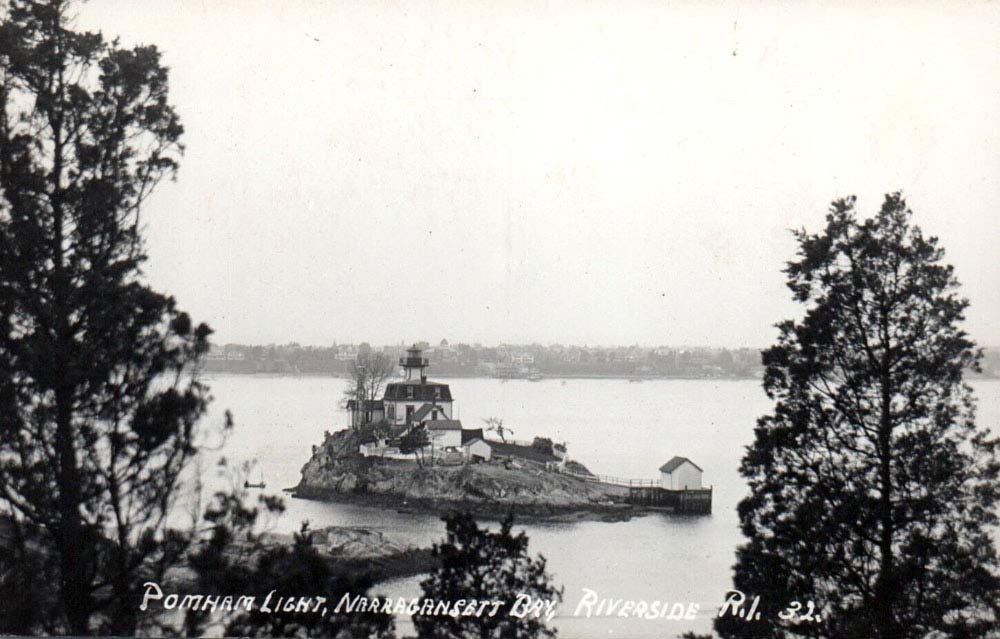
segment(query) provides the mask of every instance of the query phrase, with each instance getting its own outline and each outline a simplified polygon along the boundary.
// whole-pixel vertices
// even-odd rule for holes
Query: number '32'
[[[783,620],[790,621],[813,621],[817,622],[821,621],[821,617],[815,613],[815,605],[811,600],[806,602],[806,610],[803,614],[802,609],[803,605],[799,601],[794,601],[782,612],[778,613],[778,617]]]

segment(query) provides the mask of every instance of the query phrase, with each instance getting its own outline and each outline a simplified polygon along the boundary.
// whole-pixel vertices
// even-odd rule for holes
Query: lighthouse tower
[[[421,349],[414,345],[406,351],[408,356],[400,359],[400,365],[403,369],[406,381],[416,381],[425,382],[426,378],[423,372],[428,365],[428,359],[421,357],[422,353]]]

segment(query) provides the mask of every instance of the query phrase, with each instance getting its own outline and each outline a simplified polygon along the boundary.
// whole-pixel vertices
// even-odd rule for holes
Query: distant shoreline
[[[627,376],[589,374],[544,376],[541,380],[529,380],[523,377],[501,378],[481,375],[445,374],[433,375],[434,379],[485,379],[483,380],[533,382],[555,380],[608,379],[626,381],[631,381],[635,378]],[[251,372],[206,370],[202,369],[202,374],[208,376],[216,375],[269,378],[282,377],[297,377],[351,379],[349,375],[315,372]],[[694,381],[698,380],[711,381],[734,381],[761,380],[756,376],[731,376],[709,377],[687,376],[648,376],[634,382],[639,383],[651,381],[671,380]]]
[[[618,380],[631,382],[634,378],[628,376],[587,374],[545,376],[540,380],[529,380],[523,377],[503,378],[479,375],[443,374],[434,376],[435,379],[479,379],[509,382],[513,381],[534,383],[554,380]],[[331,373],[313,372],[252,372],[204,370],[200,372],[205,376],[227,376],[273,378],[318,378],[351,379],[347,375]],[[661,381],[760,381],[763,377],[755,376],[724,376],[714,377],[692,376],[660,376],[643,377],[634,383]],[[995,381],[1000,380],[1000,376],[982,375],[966,375],[966,381],[979,380]]]

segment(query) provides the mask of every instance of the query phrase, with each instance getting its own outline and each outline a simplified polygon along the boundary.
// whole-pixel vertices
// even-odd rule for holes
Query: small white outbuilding
[[[485,461],[490,461],[492,454],[492,448],[486,441],[477,437],[467,441],[462,444],[465,460],[467,462],[480,460]]]
[[[700,489],[702,485],[702,469],[690,460],[684,457],[676,456],[660,467],[660,487],[669,490],[685,490]]]
[[[459,448],[462,444],[462,425],[460,420],[445,420],[439,419],[426,422],[426,426],[432,445],[436,448]]]

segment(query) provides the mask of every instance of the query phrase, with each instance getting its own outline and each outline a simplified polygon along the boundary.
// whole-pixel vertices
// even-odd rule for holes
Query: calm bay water
[[[555,623],[563,637],[674,637],[686,631],[710,632],[712,619],[729,585],[735,548],[741,541],[735,507],[747,490],[737,471],[745,446],[751,442],[756,418],[771,407],[757,380],[652,380],[639,383],[608,379],[545,380],[536,382],[483,379],[449,379],[458,415],[467,429],[481,427],[483,418],[501,417],[517,439],[545,436],[568,443],[569,455],[597,473],[636,478],[657,478],[659,466],[675,454],[688,457],[704,469],[703,482],[715,486],[712,516],[691,518],[658,513],[624,522],[527,525],[531,551],[545,555],[556,582],[566,589]],[[223,410],[232,410],[237,426],[222,452],[233,461],[256,459],[255,479],[260,472],[270,492],[295,485],[313,446],[322,443],[324,430],[340,430],[347,422],[347,413],[339,410],[345,379],[306,377],[216,376],[208,379],[215,399],[207,420],[221,422]],[[438,518],[357,506],[288,499],[286,514],[269,525],[276,530],[291,531],[307,518],[314,527],[334,525],[358,526],[380,531],[400,542],[425,546],[443,537],[444,525]],[[584,587],[596,591],[601,597],[700,604],[701,611],[696,621],[573,617]],[[976,381],[980,422],[1000,431],[1000,381]],[[376,591],[391,596],[417,596],[419,577],[380,584]],[[408,620],[398,619],[401,636],[410,631]]]

